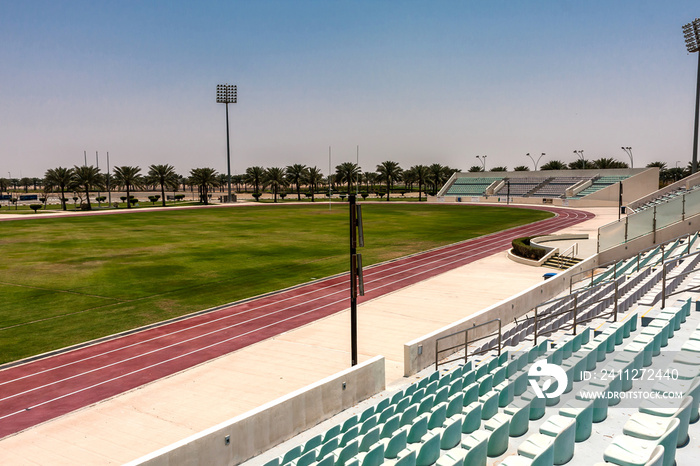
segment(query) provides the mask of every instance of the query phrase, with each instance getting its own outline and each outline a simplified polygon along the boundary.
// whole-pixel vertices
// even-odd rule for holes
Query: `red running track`
[[[19,365],[0,371],[0,438],[19,432],[30,427],[169,375],[348,308],[349,286],[347,275],[338,275],[243,302],[235,303],[216,310],[102,342]],[[365,295],[360,301],[372,299],[507,249],[514,237],[551,233],[592,218],[593,214],[583,211],[545,207],[531,207],[557,213],[553,218],[454,244],[369,267],[365,271]]]

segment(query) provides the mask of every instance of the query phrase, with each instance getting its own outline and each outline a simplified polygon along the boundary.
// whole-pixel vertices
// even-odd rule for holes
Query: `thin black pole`
[[[230,149],[229,123],[228,101],[225,105],[226,109],[226,125],[227,147],[227,162],[228,184],[228,203],[232,202],[231,183],[231,172]]]
[[[698,72],[696,88],[695,116],[694,135],[693,149],[692,164],[692,174],[697,173],[698,163],[697,157],[698,155],[698,130],[700,114],[700,51],[696,53],[698,53]]]
[[[350,278],[351,314],[351,357],[352,367],[358,363],[357,326],[357,258],[356,254],[357,240],[357,220],[356,197],[354,194],[349,194],[350,220]]]

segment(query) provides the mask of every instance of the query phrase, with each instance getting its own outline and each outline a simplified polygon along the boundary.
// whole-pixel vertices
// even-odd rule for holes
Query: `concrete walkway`
[[[79,411],[69,414],[0,441],[0,464],[117,464],[129,461],[228,419],[348,367],[350,362],[349,312],[345,311],[270,339]],[[540,281],[547,270],[514,263],[500,253],[361,305],[359,309],[359,341],[360,361],[381,354],[386,358],[388,387],[403,380],[403,343],[498,302]],[[565,230],[559,233],[589,233],[590,239],[581,241],[581,252],[595,251],[597,228],[618,218],[614,208],[587,209],[596,214],[596,218]]]

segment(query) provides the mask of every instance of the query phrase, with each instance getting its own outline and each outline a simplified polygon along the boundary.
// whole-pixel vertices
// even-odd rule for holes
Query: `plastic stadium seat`
[[[600,388],[589,384],[581,388],[579,392],[576,395],[576,399],[581,400],[588,400],[593,401],[593,423],[603,422],[607,418],[608,400],[602,397],[598,397],[594,395],[594,392],[601,392]]]
[[[447,408],[447,417],[451,417],[462,412],[463,409],[464,395],[462,392],[460,392],[450,397],[448,401]]]
[[[343,448],[349,443],[357,439],[359,435],[360,426],[355,426],[344,433],[340,437],[339,448]]]
[[[348,462],[358,455],[359,451],[359,442],[356,440],[354,440],[338,451],[337,450],[337,454],[333,453],[336,459],[335,466],[344,466]]]
[[[504,407],[511,403],[514,399],[514,382],[507,380],[505,380],[493,388],[499,392],[499,398],[498,403],[499,407]]]
[[[462,442],[462,449],[466,450],[466,454],[464,456],[464,465],[475,466],[486,466],[487,462],[487,458],[489,434],[483,430],[479,430],[467,435]]]
[[[520,444],[517,450],[518,454],[533,461],[533,466],[552,466],[554,459],[554,438],[540,433],[536,433],[531,435]]]
[[[604,380],[596,379],[591,380],[589,386],[598,387],[600,391],[605,392],[607,400],[609,406],[613,406],[620,403],[620,394],[622,391],[622,385],[621,380],[618,376],[614,378],[608,378]]]
[[[331,439],[337,436],[341,431],[341,427],[338,423],[327,430],[323,437],[322,444],[326,443]]]
[[[378,415],[378,424],[382,424],[386,422],[390,417],[394,415],[395,411],[395,410],[394,406],[390,406],[381,411]]]
[[[464,418],[462,430],[463,434],[469,434],[475,431],[480,428],[481,424],[481,418],[482,404],[476,401],[471,403],[463,409]]]
[[[552,415],[539,428],[540,433],[554,438],[554,465],[560,465],[565,464],[573,458],[574,452],[576,432],[576,419],[559,415]]]
[[[662,466],[664,454],[664,450],[663,446],[659,445],[658,444],[652,452],[651,456],[647,462],[642,465],[644,466]],[[603,462],[599,462],[593,466],[607,466],[617,464],[615,463]]]
[[[472,383],[476,382],[476,371],[472,370],[467,370],[469,371],[465,371],[462,378],[463,382],[463,387],[465,387]]]
[[[616,436],[609,447],[604,451],[604,459],[619,465],[628,466],[645,465],[651,459],[657,445],[663,445],[664,451],[662,466],[672,466],[675,462],[675,455],[677,439],[678,427],[680,423],[679,419],[674,419],[668,427],[662,437],[657,440],[648,440],[640,439],[625,435]]]
[[[693,380],[668,380],[670,381],[661,380],[657,381],[652,388],[653,392],[665,393],[682,392],[684,397],[690,396],[693,399],[691,409],[691,422],[695,422],[699,417],[698,409],[700,402],[700,379],[695,379]],[[645,402],[642,406],[646,406]]]
[[[488,392],[493,389],[493,377],[491,374],[487,374],[478,380],[477,378],[477,383],[479,383],[479,395],[482,396]]]
[[[367,432],[377,426],[379,418],[380,415],[377,414],[372,416],[366,420],[361,424],[359,434],[362,435],[366,434]]]
[[[367,433],[359,437],[358,436],[359,446],[359,452],[368,452],[371,447],[380,441],[380,433],[381,427],[377,426],[368,431]]]
[[[408,432],[408,436],[407,440],[409,444],[419,443],[423,441],[423,437],[428,433],[428,415],[424,414],[417,418],[411,425]]]
[[[482,411],[481,416],[483,420],[487,420],[493,417],[498,411],[498,397],[499,393],[495,390],[491,390],[484,395],[479,397],[479,401],[482,405]]]
[[[384,457],[387,459],[396,459],[402,451],[406,449],[408,444],[407,440],[408,428],[401,428],[391,437],[380,440],[380,444],[384,445]]]
[[[307,441],[304,445],[302,452],[302,454],[304,454],[312,450],[313,450],[322,444],[323,438],[323,436],[324,435],[320,434],[315,436],[308,440]]]
[[[281,458],[280,464],[284,464],[290,462],[300,457],[302,452],[302,446],[296,446],[285,453]]]
[[[443,386],[436,391],[435,395],[434,404],[436,405],[447,401],[449,397],[449,386]]]
[[[530,401],[521,398],[517,398],[510,404],[504,408],[503,412],[510,417],[510,424],[509,435],[512,437],[518,437],[523,435],[527,432],[529,427]]]
[[[443,402],[438,405],[429,413],[428,422],[428,429],[430,430],[438,428],[443,427],[447,418],[447,403]]]
[[[345,433],[346,432],[350,429],[358,424],[359,419],[360,418],[356,415],[347,419],[342,425],[341,429],[341,433]]]
[[[492,383],[494,387],[495,386],[499,384],[505,380],[506,378],[506,368],[504,367],[498,367],[494,369],[494,370],[491,374],[493,375],[493,379]]]
[[[459,415],[447,421],[444,428],[439,431],[441,440],[440,443],[440,448],[443,450],[450,450],[461,444],[462,430],[464,416]]]
[[[384,463],[384,445],[382,444],[375,445],[365,453],[361,453],[356,457],[359,466],[378,466]]]
[[[543,417],[546,411],[546,400],[537,396],[532,390],[533,389],[529,389],[520,397],[525,400],[530,401],[530,409],[529,420],[537,420]]]
[[[406,396],[398,401],[394,406],[394,410],[395,414],[398,414],[403,412],[411,404],[410,402],[411,400],[409,396]]]
[[[335,458],[331,455],[317,461],[314,466],[334,466],[335,462]]]
[[[624,433],[640,438],[652,439],[659,436],[650,434],[653,428],[660,429],[665,429],[672,418],[678,418],[680,421],[678,432],[677,446],[685,445],[689,439],[688,432],[691,415],[693,397],[685,397],[681,399],[663,400],[652,399],[646,400],[640,404],[639,413],[634,414],[625,425]]]
[[[449,386],[448,396],[450,397],[456,394],[457,393],[462,391],[463,387],[463,381],[461,377],[457,379],[452,381]]]
[[[489,434],[487,454],[490,457],[497,457],[503,454],[508,449],[509,435],[509,425],[510,417],[502,413],[498,413],[490,419],[484,423],[484,428]]]
[[[566,417],[574,418],[576,423],[576,431],[575,442],[581,442],[587,440],[590,436],[592,432],[593,410],[593,401],[587,400],[570,400],[559,410],[559,414]]]
[[[339,439],[340,438],[336,437],[329,440],[316,449],[316,460],[318,461],[324,458],[331,453],[340,447]]]
[[[643,355],[643,366],[647,367],[651,365],[653,361],[654,349],[654,338],[649,335],[638,335],[625,347],[625,351],[629,351],[633,350],[637,351],[641,351]]]
[[[418,404],[413,404],[407,408],[401,415],[400,422],[400,426],[403,427],[411,424],[418,415]]]
[[[316,453],[313,449],[303,454],[298,458],[289,463],[290,465],[295,466],[309,466],[315,463],[316,459]]]
[[[425,397],[424,397],[422,401],[420,403],[418,409],[418,413],[419,415],[424,414],[431,411],[434,405],[435,395],[429,395]]]
[[[434,434],[428,434],[427,437],[423,443],[414,445],[409,445],[408,448],[416,451],[416,466],[431,466],[437,461],[440,456],[440,436],[439,432]]]
[[[473,402],[478,400],[479,394],[479,384],[475,382],[465,386],[463,390],[464,396],[464,400],[463,402],[465,406]]]

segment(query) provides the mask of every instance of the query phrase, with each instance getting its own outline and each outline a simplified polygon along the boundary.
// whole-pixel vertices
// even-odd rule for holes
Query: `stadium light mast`
[[[696,18],[695,20],[687,24],[682,27],[687,49],[689,53],[698,53],[698,74],[696,88],[695,117],[693,150],[692,159],[691,174],[697,173],[698,137],[699,116],[700,98],[700,19]]]
[[[527,153],[526,156],[530,158],[533,162],[534,166],[534,171],[537,171],[537,166],[542,157],[546,154],[545,153],[541,153],[541,154],[537,159],[537,161],[535,161],[533,157],[529,154],[531,153]]]
[[[585,160],[583,154],[584,151],[582,150],[574,150],[573,153],[576,154],[577,158],[578,156],[582,162],[582,168],[585,169]]]
[[[217,103],[224,103],[226,108],[226,128],[227,150],[227,171],[228,193],[228,203],[232,202],[231,181],[230,143],[229,128],[229,122],[228,103],[237,103],[237,86],[225,84],[223,85],[217,85]]]
[[[633,160],[632,147],[621,147],[622,150],[629,156],[631,163],[630,168],[634,168],[633,165]]]
[[[486,162],[486,155],[481,156],[477,155],[476,158],[481,162],[483,167],[483,171],[485,172]]]

